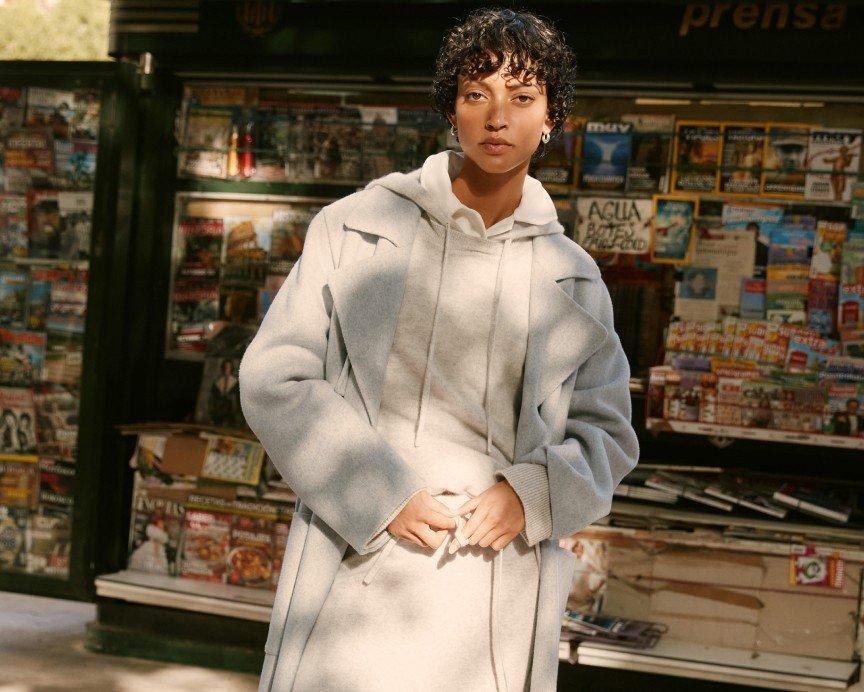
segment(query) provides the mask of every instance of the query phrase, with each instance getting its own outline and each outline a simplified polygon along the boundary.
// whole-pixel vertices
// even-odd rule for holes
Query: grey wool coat
[[[378,531],[424,483],[375,429],[384,376],[403,293],[410,250],[422,211],[415,202],[373,181],[364,188],[326,206],[315,215],[308,227],[303,254],[277,293],[239,367],[240,399],[245,418],[286,482],[298,494],[272,613],[259,690],[291,691],[302,652],[349,544],[359,555],[382,549],[390,534]],[[540,576],[530,690],[544,692],[556,689],[560,627],[575,565],[575,556],[557,543],[610,512],[614,488],[637,463],[639,447],[630,419],[629,366],[614,328],[611,301],[594,260],[553,221],[558,232],[533,238],[528,340],[513,462],[547,466],[553,535],[540,540]]]

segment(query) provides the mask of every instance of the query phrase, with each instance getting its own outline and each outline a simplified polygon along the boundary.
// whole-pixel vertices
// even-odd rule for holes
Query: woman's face
[[[498,72],[470,79],[464,75],[460,75],[455,103],[455,115],[450,116],[451,123],[457,127],[459,142],[466,156],[488,173],[505,173],[528,161],[540,144],[541,134],[550,132],[554,124],[548,117],[546,87],[538,85],[534,77],[526,84],[513,77],[505,77],[509,56],[505,53],[505,60]],[[482,144],[490,136],[506,140],[506,145],[496,147]]]

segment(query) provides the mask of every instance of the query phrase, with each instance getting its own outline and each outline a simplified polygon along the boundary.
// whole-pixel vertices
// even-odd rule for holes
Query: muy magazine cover
[[[580,188],[588,190],[624,191],[632,144],[632,124],[620,122],[588,122],[583,140]]]

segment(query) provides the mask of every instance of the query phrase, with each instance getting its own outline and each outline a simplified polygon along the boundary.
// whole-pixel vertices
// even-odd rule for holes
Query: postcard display
[[[83,341],[85,327],[92,211],[100,103],[99,91],[0,87],[0,412],[0,572],[14,572],[65,579],[69,578]]]

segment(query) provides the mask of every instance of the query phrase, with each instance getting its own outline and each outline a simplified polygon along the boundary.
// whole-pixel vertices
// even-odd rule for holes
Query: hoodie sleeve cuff
[[[532,546],[542,540],[550,537],[552,532],[552,518],[547,469],[542,464],[524,463],[516,463],[505,469],[495,473],[495,477],[500,480],[504,479],[511,485],[523,504],[525,516],[525,527],[522,533],[528,546]]]

